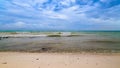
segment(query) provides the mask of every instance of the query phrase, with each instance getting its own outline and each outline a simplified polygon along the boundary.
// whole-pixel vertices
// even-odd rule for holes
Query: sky
[[[0,30],[69,30],[67,31],[72,30],[120,30],[120,0],[0,0]]]

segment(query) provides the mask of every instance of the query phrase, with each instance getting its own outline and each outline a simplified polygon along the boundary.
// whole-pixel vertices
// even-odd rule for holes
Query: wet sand
[[[11,52],[0,52],[0,68],[120,68],[120,54],[96,54],[82,53],[84,54],[76,53],[27,53]]]

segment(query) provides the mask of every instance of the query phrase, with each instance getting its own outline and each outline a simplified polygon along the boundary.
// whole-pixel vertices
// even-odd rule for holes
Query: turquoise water
[[[99,36],[111,38],[116,39],[120,39],[120,31],[79,31],[77,32],[75,31],[70,32],[73,34],[94,34]],[[35,34],[33,33],[38,34],[36,33],[41,34],[51,34],[55,31],[48,31],[50,32],[42,31],[0,31],[0,33],[3,32],[4,33],[5,32],[9,33],[22,32],[29,32]],[[59,32],[61,31],[56,31]],[[64,32],[65,32],[65,31],[64,30]]]

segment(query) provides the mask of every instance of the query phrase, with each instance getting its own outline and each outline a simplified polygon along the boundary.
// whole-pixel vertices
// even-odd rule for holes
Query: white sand
[[[63,53],[65,54],[49,53],[20,53],[14,52],[16,53],[12,52],[0,52],[0,68],[120,68],[120,55],[103,55],[87,54],[67,54]]]

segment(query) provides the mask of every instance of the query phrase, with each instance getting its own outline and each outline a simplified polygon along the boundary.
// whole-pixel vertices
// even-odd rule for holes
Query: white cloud
[[[70,2],[72,1],[69,0],[66,0],[59,2],[63,5],[70,6]]]
[[[4,18],[6,18],[5,20],[13,21],[13,23],[6,23],[0,27],[14,28],[27,28],[29,26],[31,28],[37,28],[35,29],[44,28],[53,28],[57,27],[61,28],[65,28],[69,26],[71,26],[75,24],[80,24],[81,26],[81,23],[87,25],[91,24],[100,25],[100,24],[107,25],[111,25],[115,26],[116,25],[120,25],[120,9],[120,5],[117,5],[110,8],[99,7],[99,6],[103,5],[99,2],[95,2],[94,4],[91,5],[91,3],[93,3],[93,1],[87,0],[82,0],[80,1],[85,3],[84,5],[78,4],[80,3],[76,4],[76,0],[50,0],[53,2],[46,2],[49,0],[13,0],[8,2],[4,2],[6,3],[2,6],[6,8],[7,9],[3,10],[0,9],[0,13],[2,11],[2,13],[0,15],[0,19],[4,21],[3,17]],[[101,0],[101,2],[107,2],[107,0]],[[57,8],[58,8],[58,10],[54,10]],[[70,28],[74,28],[74,25],[73,27]],[[56,7],[57,6],[59,7]]]
[[[23,22],[20,21],[15,23],[12,25],[19,28],[25,27],[27,24]]]
[[[43,15],[53,19],[64,19],[65,20],[69,18],[64,14],[58,13],[51,11],[45,11],[44,10]]]
[[[25,3],[13,2],[15,4],[19,6],[27,7],[31,7],[31,5],[27,3]]]

